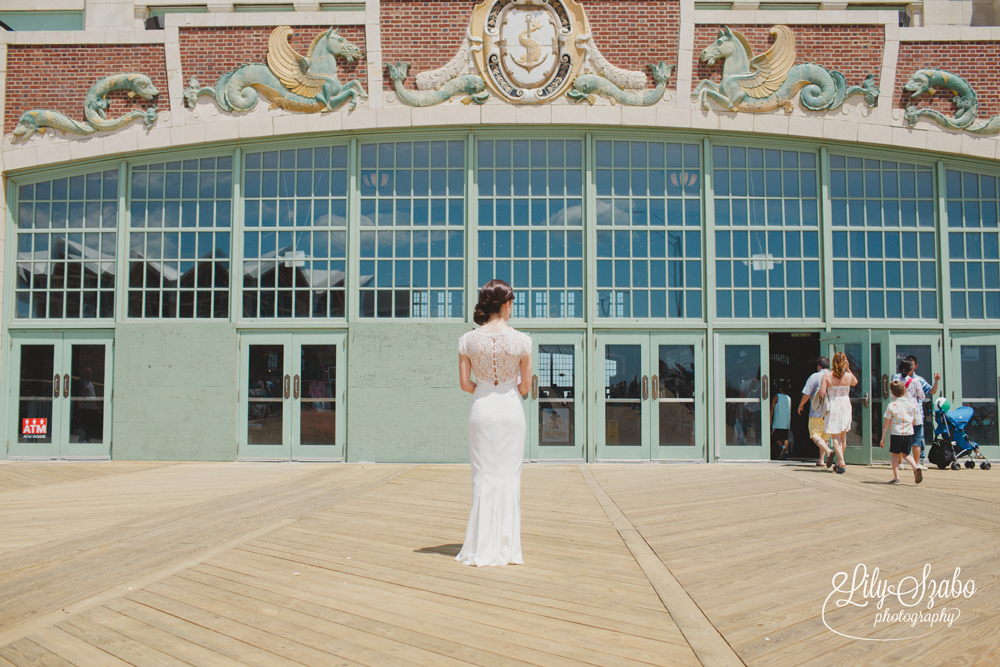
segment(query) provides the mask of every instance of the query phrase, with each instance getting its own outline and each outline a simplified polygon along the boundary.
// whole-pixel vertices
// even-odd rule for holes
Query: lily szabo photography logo
[[[897,581],[881,578],[878,566],[870,573],[866,565],[858,564],[851,576],[846,572],[838,572],[832,579],[833,589],[824,601],[822,612],[823,623],[831,631],[843,637],[865,641],[899,641],[926,636],[942,628],[950,628],[961,616],[961,611],[953,601],[971,598],[976,590],[975,583],[971,578],[964,581],[960,578],[961,570],[957,566],[950,577],[935,579],[931,576],[931,564],[924,565],[921,576],[905,576]],[[848,625],[853,628],[872,627],[874,635],[889,628],[895,628],[889,634],[902,635],[889,638],[855,636],[833,629],[827,619],[827,614],[837,609],[854,610],[839,627]]]

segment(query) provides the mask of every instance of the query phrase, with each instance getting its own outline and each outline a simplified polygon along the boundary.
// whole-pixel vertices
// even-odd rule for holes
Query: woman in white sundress
[[[849,394],[852,387],[857,385],[858,381],[849,368],[849,361],[845,353],[837,352],[833,358],[831,372],[824,376],[819,390],[816,394],[827,399],[827,410],[824,421],[824,432],[831,434],[838,461],[834,471],[841,474],[846,473],[845,456],[846,436],[853,424],[852,407]]]
[[[468,565],[489,566],[523,563],[520,540],[520,477],[526,432],[526,426],[522,398],[530,389],[532,339],[507,325],[513,309],[514,290],[505,282],[494,278],[481,289],[473,318],[480,328],[464,334],[459,341],[460,383],[462,390],[473,394],[468,430],[472,478],[472,506],[463,546],[456,559]],[[470,379],[470,370],[476,379]]]

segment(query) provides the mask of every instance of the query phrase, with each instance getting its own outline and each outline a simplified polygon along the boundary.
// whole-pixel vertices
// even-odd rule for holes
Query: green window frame
[[[598,140],[595,145],[596,180],[597,270],[597,318],[701,319],[703,298],[702,263],[701,166],[700,145],[649,141]]]
[[[119,182],[119,170],[111,169],[28,183],[19,186],[16,225],[17,245],[14,318],[26,320],[110,320],[114,318]]]
[[[830,194],[832,214],[833,296],[834,319],[938,319],[937,299],[934,171],[930,165],[830,154]]]
[[[715,246],[716,314],[719,319],[800,319],[819,320],[822,284],[819,256],[819,205],[818,182],[819,162],[817,152],[720,145],[714,145],[712,154],[715,221]]]
[[[991,175],[953,170],[946,170],[946,177],[951,318],[959,320],[1000,320],[1000,239],[998,235],[998,200],[997,178]]]
[[[128,286],[126,317],[139,319],[229,319],[231,236],[233,213],[233,159],[230,154],[216,157],[192,158],[131,167],[130,179]]]
[[[493,278],[503,279],[511,285],[515,293],[514,317],[533,319],[580,319],[584,318],[583,277],[583,141],[576,139],[529,139],[513,140],[479,139],[477,147],[478,219],[478,250],[477,283],[480,287]]]
[[[433,140],[428,141],[365,143],[360,144],[360,246],[359,315],[361,319],[463,318],[465,258],[465,140]]]
[[[242,318],[248,320],[266,320],[278,318],[344,319],[346,315],[349,175],[349,147],[345,144],[305,148],[247,152],[244,158],[244,210],[242,232]]]

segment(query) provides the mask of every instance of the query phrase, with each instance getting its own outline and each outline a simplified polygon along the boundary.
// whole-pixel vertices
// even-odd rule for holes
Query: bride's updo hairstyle
[[[507,282],[499,279],[493,279],[486,283],[480,291],[473,318],[474,322],[479,325],[485,324],[493,314],[499,313],[502,306],[514,298],[513,290]]]

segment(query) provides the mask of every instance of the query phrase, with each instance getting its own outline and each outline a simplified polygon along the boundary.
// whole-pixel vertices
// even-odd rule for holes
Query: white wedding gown
[[[494,333],[483,333],[477,329],[462,336],[459,343],[459,352],[470,357],[476,384],[468,425],[468,431],[472,478],[472,506],[464,544],[456,559],[468,565],[489,566],[523,563],[520,540],[520,477],[526,431],[524,410],[517,386],[521,359],[531,353],[531,337],[512,329]]]

